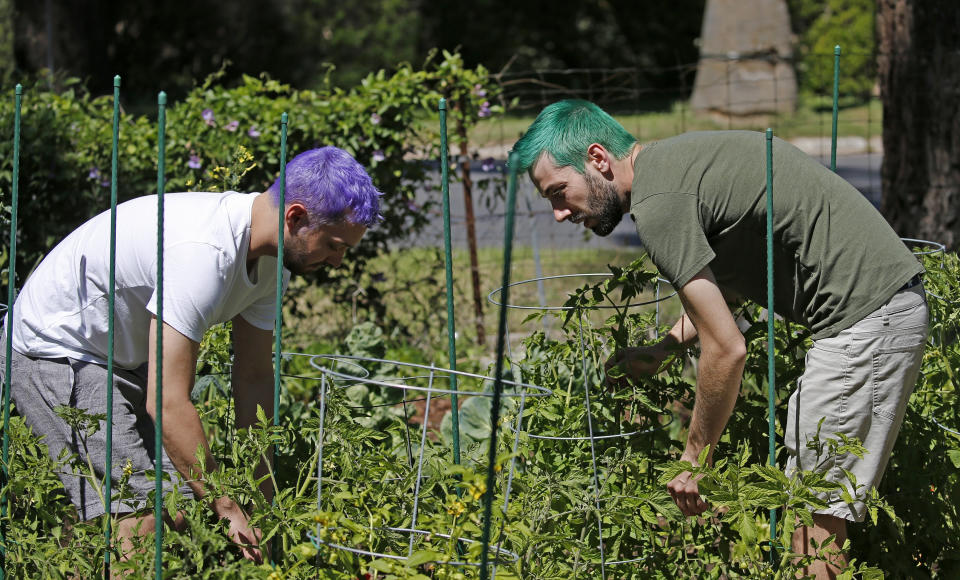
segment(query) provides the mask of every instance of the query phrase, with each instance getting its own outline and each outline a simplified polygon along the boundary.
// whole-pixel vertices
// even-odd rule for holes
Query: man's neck
[[[256,262],[259,257],[266,255],[276,256],[278,245],[277,239],[278,223],[277,209],[273,204],[268,192],[258,194],[252,205],[248,254],[247,255],[248,266]]]
[[[632,189],[632,185],[635,175],[635,161],[642,148],[639,143],[635,143],[632,148],[628,156],[621,161],[622,164],[618,172],[617,188],[620,195],[622,207],[624,214],[630,212],[630,204]]]

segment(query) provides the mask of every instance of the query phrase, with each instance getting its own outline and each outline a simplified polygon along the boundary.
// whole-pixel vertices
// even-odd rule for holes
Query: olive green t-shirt
[[[693,132],[645,145],[637,155],[631,197],[631,209],[642,244],[663,276],[679,289],[708,264],[718,284],[758,303],[766,305],[766,139],[763,133],[744,131]],[[923,268],[882,216],[856,188],[784,140],[773,139],[774,304],[777,314],[811,328],[814,339],[831,337],[877,309]]]

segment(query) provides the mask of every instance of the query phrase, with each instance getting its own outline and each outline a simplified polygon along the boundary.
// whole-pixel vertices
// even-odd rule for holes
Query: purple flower
[[[489,117],[491,113],[489,101],[484,101],[481,105],[478,111],[478,116],[481,118]]]
[[[387,158],[382,150],[375,150],[372,155],[373,162],[378,163],[383,161]]]
[[[224,127],[227,131],[234,132],[236,131],[239,125],[239,121],[235,120],[231,120],[233,121],[228,122]]]
[[[200,157],[196,154],[192,154],[187,162],[187,166],[192,169],[199,169],[202,165]]]
[[[88,179],[91,180],[95,180],[99,179],[100,175],[100,171],[98,167],[91,167],[88,174]]]
[[[486,90],[483,88],[481,84],[477,83],[474,87],[473,92],[474,95],[478,97],[485,97],[487,94]]]
[[[216,126],[214,121],[215,117],[213,111],[208,108],[203,110],[201,116],[208,126]]]
[[[254,125],[249,129],[247,133],[250,138],[256,139],[260,137],[261,133],[258,129],[256,125]]]
[[[371,124],[376,125],[380,124],[380,123],[382,119],[380,115],[376,113],[373,113],[370,118]]]
[[[484,159],[481,163],[481,170],[485,172],[489,172],[494,170],[495,166],[495,161],[493,157],[489,157]]]
[[[417,204],[412,200],[408,200],[406,204],[409,210],[415,212],[416,212],[420,210],[420,206]]]
[[[111,179],[107,177],[104,177],[101,181],[100,179],[99,185],[103,187],[110,187],[111,183]]]

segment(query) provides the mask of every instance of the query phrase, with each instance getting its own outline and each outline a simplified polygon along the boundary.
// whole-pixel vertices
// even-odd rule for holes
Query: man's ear
[[[602,174],[606,173],[610,170],[611,160],[609,152],[601,144],[593,143],[587,148],[587,160],[596,170]]]
[[[309,213],[304,205],[299,202],[292,202],[287,207],[285,213],[285,220],[287,229],[291,235],[296,235],[301,228],[308,228],[310,224]]]

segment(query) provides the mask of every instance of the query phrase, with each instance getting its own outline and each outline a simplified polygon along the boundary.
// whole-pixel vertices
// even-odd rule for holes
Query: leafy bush
[[[798,50],[799,54],[798,69],[800,85],[804,91],[816,95],[833,95],[834,46],[840,45],[842,49],[839,92],[842,99],[860,102],[868,100],[877,81],[874,64],[875,52],[874,25],[874,3],[869,0],[791,0],[790,5],[794,27],[800,34]]]
[[[613,270],[608,280],[576,290],[566,305],[581,309],[602,303],[617,305],[613,315],[596,328],[581,327],[579,311],[570,310],[559,338],[532,333],[524,355],[511,362],[510,376],[554,390],[545,400],[526,399],[519,433],[517,401],[505,405],[499,430],[493,530],[495,543],[516,556],[498,564],[498,578],[600,578],[601,545],[607,578],[791,577],[809,561],[788,551],[790,534],[820,503],[814,493],[837,488],[817,473],[802,472],[790,478],[766,463],[765,321],[755,305],[737,312],[748,327],[748,364],[739,402],[711,466],[696,467],[675,460],[682,448],[684,407],[691,403],[690,357],[677,357],[662,377],[612,391],[602,386],[598,365],[616,345],[655,340],[650,314],[622,307],[629,299],[644,295],[654,276],[639,263]],[[464,405],[470,436],[461,466],[451,463],[444,428],[431,425],[421,451],[421,426],[398,412],[396,399],[371,387],[359,399],[340,384],[325,391],[324,445],[320,456],[319,384],[301,357],[285,361],[285,382],[278,428],[265,416],[253,430],[232,431],[229,399],[215,391],[197,402],[207,426],[220,434],[211,445],[220,465],[207,484],[254,507],[255,521],[273,545],[274,568],[244,562],[205,504],[171,496],[167,504],[184,512],[189,529],[165,534],[164,560],[168,577],[305,578],[476,578],[477,568],[444,564],[449,561],[479,562],[486,463],[483,418],[490,404]],[[957,571],[958,521],[954,499],[960,491],[960,416],[954,380],[960,361],[956,337],[960,311],[960,260],[954,254],[926,259],[933,322],[922,373],[889,468],[878,492],[867,497],[869,524],[853,527],[847,548],[853,559],[844,576],[953,577]],[[104,550],[101,522],[75,523],[52,471],[69,456],[53,462],[16,416],[12,423],[11,513],[8,517],[8,573],[16,577],[96,576]],[[799,370],[808,334],[792,325],[777,323],[778,408],[782,408]],[[700,489],[713,508],[696,519],[682,517],[663,485],[683,469],[702,475]],[[372,357],[384,352],[385,336],[364,322],[340,348]],[[252,468],[272,443],[278,450],[271,481],[277,490],[275,505],[263,499]],[[822,433],[811,444],[823,455],[864,452],[858,442]],[[117,566],[139,576],[152,574],[152,539],[146,538],[143,552]],[[776,566],[770,560],[768,509],[778,509]],[[586,392],[595,434],[638,433],[624,437],[586,441]],[[372,558],[337,549],[331,544],[397,555],[402,559]],[[317,505],[317,462],[323,460],[322,512]],[[401,370],[371,365],[369,370],[395,381]],[[101,418],[76,416],[77,428],[96,428]],[[512,489],[507,514],[501,512],[508,478]],[[213,343],[207,347],[217,365],[222,359]],[[419,502],[412,501],[420,463]],[[434,532],[424,537],[403,530],[411,528]]]

